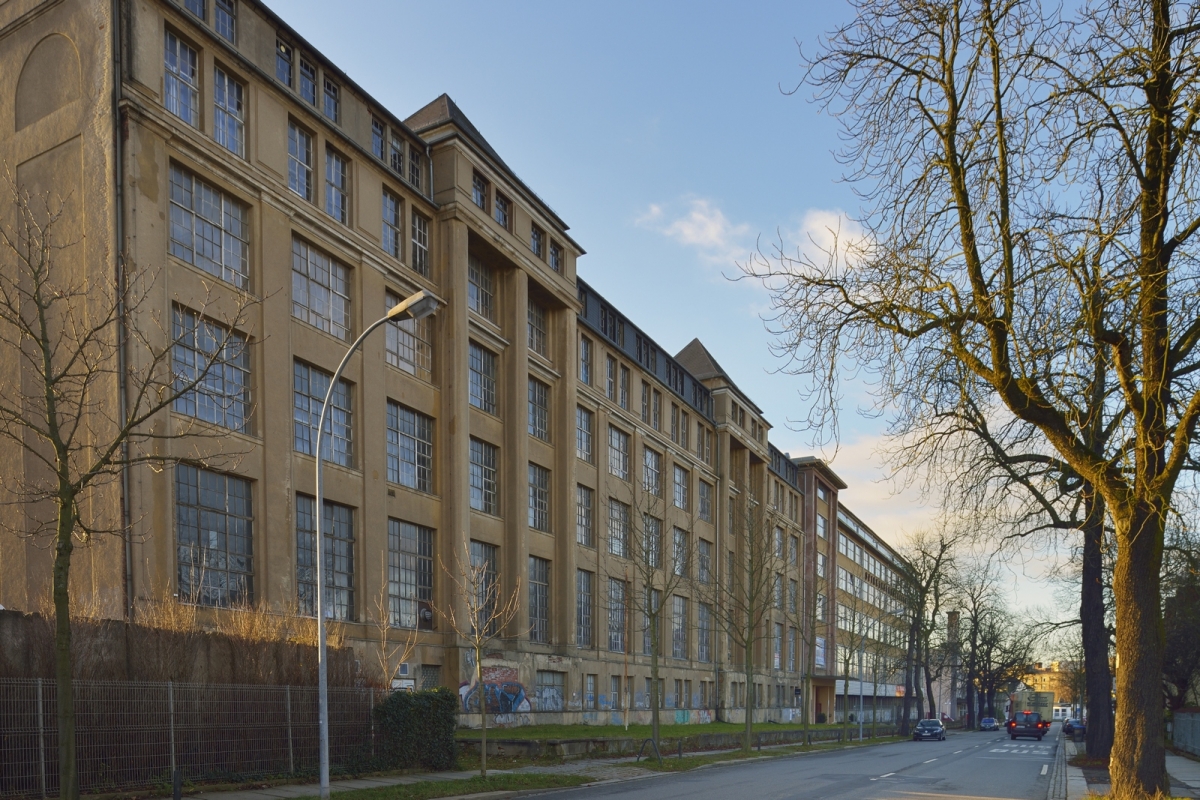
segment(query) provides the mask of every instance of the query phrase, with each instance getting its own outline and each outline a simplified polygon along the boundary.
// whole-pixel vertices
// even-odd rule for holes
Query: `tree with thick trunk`
[[[1166,519],[1200,422],[1200,276],[1195,266],[1195,235],[1200,229],[1200,198],[1194,188],[1200,104],[1200,7],[1165,0],[1048,7],[1030,1],[954,0],[911,5],[891,0],[857,0],[855,20],[826,37],[806,64],[805,80],[845,125],[843,158],[864,199],[860,236],[822,262],[782,252],[745,266],[772,290],[781,349],[793,359],[792,368],[813,380],[812,423],[836,433],[839,378],[849,373],[870,375],[878,409],[923,383],[934,389],[945,371],[967,374],[986,390],[987,414],[1013,416],[1037,431],[1054,454],[1103,499],[1117,548],[1112,589],[1115,607],[1118,710],[1110,767],[1115,795],[1136,799],[1167,791],[1163,742],[1161,576]],[[1096,352],[1104,352],[1105,385],[1113,388],[1099,412],[1110,435],[1103,451],[1093,448],[1077,399],[1093,373]]]

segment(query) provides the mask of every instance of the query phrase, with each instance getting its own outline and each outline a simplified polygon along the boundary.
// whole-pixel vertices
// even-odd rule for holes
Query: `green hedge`
[[[453,769],[457,755],[455,737],[459,704],[459,696],[444,687],[432,690],[416,692],[394,692],[374,708],[375,721],[380,725],[381,751],[378,755],[386,766],[393,769],[417,767],[436,771]]]

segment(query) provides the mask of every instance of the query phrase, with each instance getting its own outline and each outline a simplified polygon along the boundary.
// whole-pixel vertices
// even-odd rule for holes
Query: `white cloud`
[[[866,243],[866,236],[862,226],[840,209],[828,209],[810,208],[801,215],[796,225],[782,232],[782,246],[788,250],[787,255],[823,264],[835,250],[839,259],[843,262]]]
[[[656,231],[682,245],[694,249],[704,261],[728,267],[748,257],[753,248],[752,226],[747,223],[733,223],[720,208],[708,199],[693,198],[688,200],[686,209],[678,213],[671,213],[661,204],[652,204],[635,221],[638,226]]]

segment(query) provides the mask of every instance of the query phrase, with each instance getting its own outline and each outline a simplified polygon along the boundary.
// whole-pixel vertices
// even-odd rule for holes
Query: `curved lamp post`
[[[323,530],[322,449],[325,422],[332,394],[348,362],[369,334],[387,322],[409,319],[418,320],[435,312],[441,302],[437,296],[427,290],[420,290],[390,309],[385,316],[368,326],[349,347],[331,379],[321,409],[318,421],[315,454],[315,490],[316,520],[315,524],[316,580],[316,609],[318,632],[319,751],[320,773],[320,800],[328,800],[330,795],[329,772],[329,727],[324,583]]]

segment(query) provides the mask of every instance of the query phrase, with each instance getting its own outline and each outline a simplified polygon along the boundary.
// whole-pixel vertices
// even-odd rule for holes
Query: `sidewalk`
[[[289,800],[293,798],[316,797],[320,794],[320,784],[289,784],[257,789],[247,789],[231,791],[201,792],[187,797],[208,800]],[[457,771],[453,772],[425,773],[400,776],[376,777],[334,781],[329,782],[331,793],[432,781],[441,781],[470,778],[478,774],[476,771]]]
[[[1061,765],[1056,768],[1056,775],[1049,794],[1050,800],[1083,800],[1089,795],[1108,795],[1112,785],[1103,781],[1107,770],[1085,770],[1065,763],[1083,751],[1083,746],[1061,737]],[[1170,778],[1171,794],[1175,797],[1185,797],[1200,798],[1200,763],[1168,752],[1166,756],[1166,769]],[[1066,779],[1062,781],[1058,771],[1061,767]]]
[[[1191,789],[1193,797],[1200,797],[1200,762],[1168,752],[1166,756],[1166,769],[1172,780],[1172,784],[1182,784]]]

